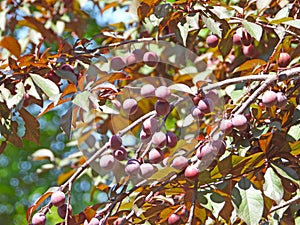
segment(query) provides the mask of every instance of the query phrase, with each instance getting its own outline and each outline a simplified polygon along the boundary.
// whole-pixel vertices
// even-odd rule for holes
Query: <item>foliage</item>
[[[99,219],[99,224],[204,224],[209,223],[232,224],[256,224],[269,223],[292,224],[299,221],[299,157],[300,149],[299,134],[300,68],[299,63],[300,53],[299,36],[300,22],[297,1],[131,1],[84,1],[76,0],[50,1],[2,1],[0,16],[5,23],[1,23],[0,100],[1,166],[6,166],[8,171],[7,157],[15,164],[23,160],[28,164],[39,162],[38,175],[13,166],[12,176],[33,176],[34,180],[15,185],[25,190],[14,194],[13,188],[3,185],[0,197],[9,202],[6,194],[11,195],[12,199],[28,197],[31,201],[28,190],[34,183],[50,187],[43,190],[29,190],[40,195],[27,209],[26,218],[29,224],[33,215],[38,211],[46,215],[47,220],[57,224],[86,224],[93,218]],[[66,213],[61,220],[49,198],[57,190],[65,191],[67,206],[72,205],[73,211]],[[50,147],[59,136],[65,151],[57,151]],[[121,20],[104,24],[105,16],[118,15]],[[7,183],[10,178],[10,173],[0,177]],[[89,188],[76,188],[76,182]],[[53,121],[59,121],[56,128],[61,130],[53,129]],[[88,199],[82,191],[89,191]],[[30,155],[29,162],[22,157]],[[26,200],[20,204],[28,205]]]

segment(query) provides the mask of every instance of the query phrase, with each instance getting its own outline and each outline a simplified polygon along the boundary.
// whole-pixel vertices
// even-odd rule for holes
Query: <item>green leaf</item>
[[[299,140],[300,138],[300,131],[299,133],[300,128],[300,124],[296,124],[298,125],[291,126],[288,132],[288,134],[294,138],[295,140]]]
[[[263,185],[264,194],[268,197],[274,200],[278,204],[281,200],[283,197],[284,192],[281,180],[271,167],[269,167],[266,171],[265,175],[264,176],[265,182]]]
[[[260,41],[263,31],[262,27],[261,26],[251,22],[249,22],[245,20],[242,23],[248,33],[258,41]]]
[[[247,178],[243,177],[235,186],[232,191],[232,202],[236,211],[237,215],[248,225],[257,225],[261,219],[263,212],[264,206],[263,197],[261,191],[256,188]]]
[[[180,23],[178,23],[177,26],[179,30],[179,33],[180,37],[179,37],[184,46],[186,46],[186,42],[188,35],[189,28],[189,24],[188,23],[184,23],[183,25]]]
[[[203,21],[211,32],[214,34],[215,34],[220,37],[222,37],[222,33],[220,27],[220,22],[217,22],[211,18],[208,18],[204,16],[202,16],[202,19]]]
[[[300,29],[300,19],[293,19],[295,20],[291,20],[283,22],[283,24],[288,25],[294,27],[298,29]]]
[[[37,74],[30,73],[30,75],[35,84],[49,97],[52,97],[59,94],[60,92],[58,87],[55,83],[48,79],[44,78],[41,76]]]

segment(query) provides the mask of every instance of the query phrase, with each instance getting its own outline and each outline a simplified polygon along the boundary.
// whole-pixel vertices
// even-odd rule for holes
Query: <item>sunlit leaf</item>
[[[71,170],[67,171],[69,172],[62,173],[58,176],[57,180],[57,184],[60,185],[62,184],[74,174],[75,170],[73,169]]]
[[[5,38],[4,36],[0,43],[1,46],[7,49],[7,50],[18,58],[20,57],[21,51],[21,47],[18,41],[13,37],[9,36],[5,36]]]
[[[259,66],[264,65],[267,63],[267,62],[261,59],[250,59],[252,60],[248,60],[241,65],[235,68],[233,72],[234,73],[247,70],[251,70],[252,71]]]
[[[36,85],[41,88],[44,93],[49,97],[54,97],[54,96],[59,94],[60,92],[58,87],[55,83],[48,79],[44,78],[41,76],[37,74],[30,73],[30,75]]]
[[[263,31],[262,27],[259,25],[255,23],[254,23],[244,20],[242,23],[245,28],[249,34],[253,37],[258,41],[260,41]]]
[[[277,205],[280,202],[283,197],[284,192],[281,180],[271,167],[269,167],[266,171],[265,175],[264,176],[265,181],[263,185],[263,190],[265,195],[270,198],[276,201]]]
[[[55,158],[53,152],[51,150],[47,149],[40,149],[36,151],[31,155],[31,159],[35,161],[47,159],[53,162]]]

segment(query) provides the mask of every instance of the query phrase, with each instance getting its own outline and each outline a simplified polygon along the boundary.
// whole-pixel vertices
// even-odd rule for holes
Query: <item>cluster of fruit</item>
[[[156,53],[151,51],[148,51],[144,52],[144,51],[140,49],[136,49],[130,53],[124,58],[119,56],[115,56],[111,58],[110,64],[110,68],[115,71],[119,71],[123,69],[127,66],[130,66],[142,61],[148,66],[151,67],[155,67],[158,61],[158,57]]]

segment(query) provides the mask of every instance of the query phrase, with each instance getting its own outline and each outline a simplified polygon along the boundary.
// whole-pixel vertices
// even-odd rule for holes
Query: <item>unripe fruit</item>
[[[210,113],[213,108],[213,104],[211,99],[206,98],[201,100],[200,100],[197,107],[198,108],[205,114]]]
[[[165,146],[167,141],[166,135],[162,132],[161,131],[154,133],[154,134],[152,138],[152,141],[155,146],[159,148],[161,148]]]
[[[144,121],[142,126],[145,133],[151,135],[149,134],[153,134],[157,129],[159,124],[157,119],[153,118],[149,118]]]
[[[213,48],[217,46],[219,41],[219,37],[215,35],[210,35],[206,38],[206,42],[208,46]]]
[[[92,218],[88,224],[89,225],[99,225],[99,219],[98,219],[94,217],[95,218]]]
[[[154,174],[155,170],[155,168],[152,164],[148,163],[145,163],[141,165],[140,168],[140,173],[141,177],[145,178],[146,179],[150,177]]]
[[[234,34],[233,37],[233,44],[237,46],[241,46],[242,45],[241,36],[237,34]]]
[[[194,119],[199,120],[203,118],[205,114],[197,107],[193,107],[192,109],[192,113],[191,113]]]
[[[256,51],[255,47],[251,44],[247,46],[243,46],[243,54],[248,57],[251,58],[255,56],[256,55]]]
[[[233,125],[231,120],[227,119],[223,119],[220,124],[220,130],[226,134],[227,135],[228,135],[232,132],[233,128]]]
[[[32,220],[32,225],[45,225],[46,223],[46,216],[42,213],[37,213],[33,215]]]
[[[286,96],[285,94],[281,92],[278,92],[276,93],[277,97],[277,101],[276,106],[279,108],[284,108],[286,106],[287,102],[288,101]]]
[[[147,134],[144,130],[141,130],[140,135],[140,140],[145,144],[149,143],[149,142],[151,139],[151,134]]]
[[[149,84],[144,84],[146,85],[143,85],[140,92],[142,97],[146,98],[151,97],[153,97],[155,94],[155,87],[153,85]]]
[[[54,192],[53,192],[51,196],[51,200],[50,200],[52,204],[56,207],[58,207],[62,206],[65,202],[66,197],[64,192],[60,191],[56,191]]]
[[[159,100],[164,101],[168,101],[168,100],[171,96],[171,92],[169,88],[165,86],[158,86],[160,87],[156,88],[155,93],[155,95]]]
[[[263,104],[267,107],[270,107],[276,104],[277,102],[277,96],[275,92],[268,90],[270,91],[267,91],[263,94],[262,99]]]
[[[248,124],[247,123],[247,119],[244,115],[240,114],[236,115],[234,115],[234,116],[231,120],[231,121],[234,127],[238,129],[239,130],[243,131],[247,129]]]
[[[127,66],[136,64],[137,62],[136,56],[132,53],[128,54],[125,58],[125,61]]]
[[[113,155],[116,159],[120,161],[125,160],[127,156],[127,152],[125,148],[125,147],[122,146],[118,149],[113,151]]]
[[[131,115],[136,113],[138,108],[138,105],[136,100],[131,98],[130,98],[128,99],[127,99],[124,101],[122,107],[123,105],[123,109],[125,113]]]
[[[132,53],[134,54],[138,62],[142,61],[143,60],[144,52],[143,50],[139,49],[135,49]]]
[[[113,169],[113,168],[115,164],[115,160],[113,156],[111,155],[104,155],[100,158],[99,162],[99,166],[103,169],[105,170],[109,170]]]
[[[110,146],[111,149],[114,150],[120,149],[120,148],[122,144],[122,140],[120,136],[118,135],[112,135],[110,138],[109,142]]]
[[[179,224],[180,220],[180,216],[174,213],[170,215],[168,219],[168,224],[172,225],[176,225]]]
[[[246,46],[252,45],[251,44],[253,40],[253,39],[249,33],[245,30],[244,30],[242,34],[241,40],[243,45]]]
[[[114,58],[113,56],[110,63],[110,67],[113,71],[114,70],[118,71],[122,69],[126,66],[126,62],[125,61],[122,57],[118,56],[114,56]]]
[[[164,155],[162,151],[160,149],[154,148],[150,150],[149,153],[149,157],[148,157],[150,162],[154,164],[159,163],[164,159]]]
[[[178,140],[176,135],[172,132],[167,132],[166,137],[167,142],[166,145],[171,148],[175,147],[177,143]]]
[[[158,57],[156,53],[152,52],[146,52],[143,57],[143,60],[147,66],[152,67],[156,66],[156,65],[158,61]]]
[[[280,54],[278,60],[278,65],[281,67],[287,67],[289,65],[291,58],[289,54],[287,53],[283,53],[285,52],[281,53]]]
[[[197,179],[200,171],[199,170],[196,166],[192,165],[191,165],[186,168],[184,173],[185,177],[193,180]]]
[[[71,205],[63,204],[62,206],[58,207],[57,211],[59,216],[63,219],[65,219],[67,211],[68,208],[68,215],[71,216],[72,214],[72,207]]]
[[[172,167],[176,168],[174,169],[178,169],[180,170],[186,168],[188,165],[188,159],[186,157],[182,156],[178,156],[174,158],[172,162]]]
[[[129,161],[128,159],[127,165],[126,163],[125,170],[126,174],[130,175],[131,176],[135,176],[139,174],[140,170],[140,164],[138,160],[134,159],[130,159]]]
[[[170,112],[170,108],[171,108],[169,103],[164,101],[157,101],[155,105],[155,108],[157,115],[161,116],[165,116],[166,115]]]

